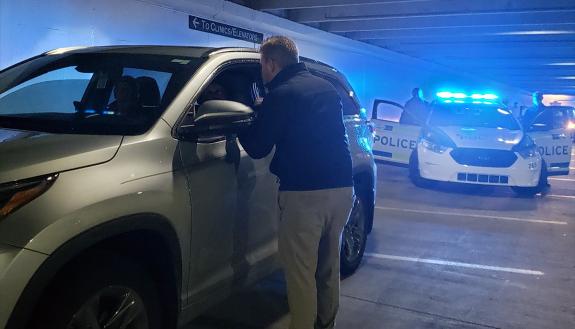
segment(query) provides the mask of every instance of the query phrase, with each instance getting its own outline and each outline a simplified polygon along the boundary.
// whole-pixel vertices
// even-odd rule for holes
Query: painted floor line
[[[452,216],[487,219],[512,221],[532,223],[548,224],[563,225],[567,225],[567,222],[563,221],[538,220],[536,219],[526,219],[509,217],[505,217],[485,215],[472,214],[460,213],[448,212],[430,211],[418,210],[406,209],[387,207],[382,207],[376,206],[375,209],[386,210],[404,212],[426,214]]]
[[[389,255],[374,253],[365,253],[364,255],[368,257],[380,259],[391,260],[405,261],[429,264],[468,268],[486,270],[531,275],[543,276],[544,272],[532,270],[524,269],[503,267],[457,262],[434,259],[428,259],[420,258]]]
[[[405,311],[418,314],[425,315],[431,317],[455,322],[468,324],[476,327],[480,327],[494,329],[500,329],[500,327],[494,327],[494,326],[477,323],[439,314],[435,313],[428,312],[415,309],[392,304],[379,301],[376,301],[365,298],[350,295],[342,293],[341,296],[363,302],[391,308]]]
[[[575,182],[575,179],[565,178],[559,178],[551,177],[547,179],[550,179],[548,180],[561,181],[566,181]]]
[[[559,198],[570,199],[575,199],[575,196],[563,195],[555,195],[549,194],[545,196],[548,197]]]

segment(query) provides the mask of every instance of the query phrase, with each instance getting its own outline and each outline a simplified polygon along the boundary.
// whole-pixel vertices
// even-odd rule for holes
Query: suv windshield
[[[0,127],[35,131],[70,134],[134,135],[144,133],[155,123],[172,100],[190,78],[202,61],[198,58],[176,56],[107,52],[105,53],[81,53],[40,56],[0,72]]]
[[[521,130],[520,126],[517,121],[510,112],[497,105],[475,104],[450,104],[436,103],[433,106],[429,121],[429,126],[453,126],[472,127],[495,128],[501,128],[511,130]]]

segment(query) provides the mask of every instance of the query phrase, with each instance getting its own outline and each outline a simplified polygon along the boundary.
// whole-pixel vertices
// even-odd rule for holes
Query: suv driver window
[[[227,100],[242,103],[248,106],[253,106],[259,92],[254,90],[258,84],[260,79],[259,66],[256,64],[242,64],[238,65],[233,65],[218,74],[210,83],[205,86],[195,102],[194,108],[186,117],[183,123],[184,125],[191,124],[197,110],[202,103],[209,100]]]

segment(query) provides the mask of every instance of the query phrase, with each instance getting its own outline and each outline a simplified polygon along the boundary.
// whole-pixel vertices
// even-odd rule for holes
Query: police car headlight
[[[537,155],[537,148],[534,142],[530,136],[526,135],[524,135],[523,139],[511,149],[525,159],[533,157]]]
[[[56,173],[55,175],[51,175],[17,182],[14,183],[0,184],[0,221],[6,217],[21,207],[30,202],[45,192],[51,186],[58,176]]]
[[[455,143],[444,133],[438,130],[433,130],[427,129],[422,132],[422,134],[420,142],[423,147],[433,152],[441,154],[447,151],[448,149],[456,147]]]
[[[448,150],[449,148],[445,146],[438,144],[436,144],[428,140],[424,139],[421,140],[421,145],[428,150],[432,151],[433,152],[441,154]]]

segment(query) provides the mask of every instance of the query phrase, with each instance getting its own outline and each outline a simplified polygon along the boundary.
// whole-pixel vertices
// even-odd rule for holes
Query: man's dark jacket
[[[268,92],[259,109],[256,123],[239,136],[241,144],[250,156],[257,159],[265,157],[276,147],[275,155],[270,166],[270,171],[280,178],[280,190],[289,191],[304,191],[353,186],[352,165],[343,118],[341,100],[335,88],[327,81],[311,74],[302,62],[284,68],[272,81],[267,84]]]

